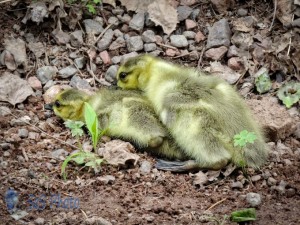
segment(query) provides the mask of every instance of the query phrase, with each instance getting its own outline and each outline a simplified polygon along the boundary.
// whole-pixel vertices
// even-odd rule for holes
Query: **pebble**
[[[111,64],[111,59],[108,52],[106,50],[101,52],[100,51],[99,55],[102,60],[104,64]]]
[[[115,177],[111,175],[107,175],[99,177],[96,179],[104,183],[105,184],[110,184],[114,183],[115,179]]]
[[[84,43],[83,38],[83,34],[82,30],[77,30],[73,32],[70,35],[70,41],[72,46],[75,47],[81,47],[83,44]]]
[[[237,14],[242,17],[247,16],[248,12],[248,10],[243,8],[240,8],[237,10]]]
[[[7,161],[4,161],[0,162],[0,167],[5,168],[7,168],[8,164],[8,162]]]
[[[97,15],[94,19],[94,21],[99,23],[103,28],[104,25],[104,19],[102,17],[98,16]]]
[[[138,51],[143,50],[143,42],[141,36],[132,36],[134,37],[129,37],[127,41],[126,39],[127,47],[129,52],[134,52]]]
[[[111,223],[107,220],[101,217],[94,216],[92,217],[87,218],[84,222],[84,224],[89,225],[112,225],[112,223]]]
[[[117,78],[116,77],[117,71],[119,67],[118,65],[114,65],[110,66],[107,70],[105,74],[105,80],[109,82],[114,84],[115,83],[117,82]]]
[[[61,159],[61,156],[63,156],[63,157],[68,155],[69,154],[66,150],[62,149],[59,149],[52,151],[50,154],[52,158]]]
[[[287,159],[283,159],[284,164],[288,166],[291,165],[292,165],[294,164],[290,161],[292,160]]]
[[[269,177],[267,181],[267,184],[270,186],[276,185],[277,181],[277,180],[272,177]]]
[[[8,107],[4,106],[0,106],[0,116],[5,116],[10,114],[11,112],[11,111]]]
[[[287,197],[291,197],[295,196],[296,192],[297,191],[293,188],[288,188],[286,191],[286,193]]]
[[[223,19],[220,20],[214,23],[212,27],[210,28],[208,36],[206,48],[209,49],[214,47],[225,46],[229,47],[231,42],[231,31],[229,25],[228,20],[223,18]]]
[[[122,15],[124,16],[117,16],[120,21],[124,23],[129,24],[130,20],[131,22],[131,17],[127,14]]]
[[[228,67],[236,71],[238,71],[244,69],[244,67],[242,59],[238,57],[233,57],[229,59],[228,62]]]
[[[77,70],[75,66],[73,65],[69,65],[71,66],[68,66],[58,71],[58,73],[59,77],[64,78],[68,78],[72,76],[77,73]]]
[[[253,182],[257,182],[257,181],[261,180],[261,176],[259,175],[255,175],[251,177],[251,181]]]
[[[232,189],[233,188],[242,189],[243,187],[243,186],[242,182],[238,181],[234,182],[231,184]]]
[[[284,194],[285,193],[285,189],[287,185],[287,183],[285,181],[281,180],[278,186],[275,187],[275,188],[280,194]]]
[[[143,32],[142,35],[142,40],[146,43],[151,43],[156,42],[156,37],[154,31],[151,30],[147,30]]]
[[[150,13],[146,12],[145,17],[145,23],[146,27],[154,27],[155,25],[155,23],[150,19],[149,14]]]
[[[157,47],[155,43],[148,43],[144,44],[144,51],[146,52],[150,52],[156,50]]]
[[[18,136],[21,138],[27,138],[29,133],[29,131],[27,129],[23,128],[22,128],[18,130]]]
[[[143,160],[139,169],[140,173],[146,175],[144,174],[149,174],[152,168],[152,166],[150,162],[145,160],[144,161]]]
[[[114,28],[118,26],[119,24],[119,19],[117,17],[113,17],[113,16],[108,19],[108,24],[112,24],[112,28]]]
[[[123,37],[124,35],[119,29],[115,29],[114,32],[114,36],[118,38],[119,37]]]
[[[27,81],[30,86],[31,87],[36,90],[40,90],[42,89],[42,85],[40,80],[35,76],[31,76],[33,77],[29,77],[27,80]]]
[[[261,199],[261,195],[257,193],[249,192],[251,193],[247,193],[246,198],[247,204],[248,202],[251,206],[252,207],[256,207],[260,205],[262,200]]]
[[[192,12],[190,16],[191,19],[194,20],[198,19],[199,13],[200,15],[200,9],[199,8],[195,8]]]
[[[14,117],[10,122],[10,125],[13,126],[22,126],[27,125],[27,122],[28,124],[31,120],[32,119],[28,116],[23,116],[23,117],[15,119]]]
[[[112,13],[115,15],[122,15],[124,13],[124,9],[120,8],[114,8],[113,10],[112,8]]]
[[[5,151],[3,154],[4,157],[8,157],[12,154],[8,151]]]
[[[227,55],[228,58],[240,56],[239,55],[238,49],[239,50],[235,45],[231,45],[228,50]]]
[[[58,69],[54,66],[42,66],[44,67],[40,67],[36,72],[37,77],[41,82],[43,84],[47,83],[48,81],[53,79],[53,78],[56,74],[58,71]]]
[[[210,49],[206,51],[204,55],[208,58],[216,61],[220,60],[226,53],[228,49],[226,48],[228,47],[222,46],[221,47],[215,48],[210,48]]]
[[[198,31],[195,36],[195,42],[198,43],[206,39],[206,38],[202,32],[200,31]]]
[[[191,14],[193,10],[191,7],[187,6],[181,6],[177,7],[178,20],[181,21],[182,21],[188,18]]]
[[[175,47],[181,48],[182,47],[186,47],[188,46],[188,42],[185,36],[183,35],[171,35],[170,37],[171,45]]]
[[[98,49],[100,52],[105,50],[108,49],[109,46],[113,39],[114,33],[112,29],[108,29],[103,36],[98,42],[97,45]]]
[[[134,15],[132,19],[131,19],[129,23],[129,27],[134,30],[139,31],[139,32],[143,30],[145,22],[145,14],[142,12],[138,12],[138,13]]]
[[[195,21],[188,19],[187,20],[186,18],[185,23],[186,30],[189,30],[194,28],[197,27],[197,23]]]
[[[43,88],[44,92],[45,92],[50,88],[55,85],[55,82],[53,80],[49,80],[44,86]]]
[[[39,134],[35,132],[29,132],[28,134],[28,138],[32,140],[38,140],[39,138]],[[49,111],[44,112],[46,113]],[[51,114],[52,116],[52,113]]]
[[[36,225],[43,225],[45,223],[45,219],[40,217],[39,217],[34,221]]]
[[[195,39],[196,33],[192,31],[184,31],[183,34],[187,39]]]
[[[122,36],[117,37],[117,39],[111,43],[110,47],[109,45],[109,50],[116,50],[120,48],[125,47],[126,45],[125,39],[123,38],[123,34]]]
[[[83,23],[85,27],[86,32],[88,33],[92,33],[97,35],[99,34],[104,30],[102,24],[97,21],[90,19],[85,19],[87,20],[83,20]]]
[[[69,86],[70,84],[70,86],[75,88],[78,89],[83,89],[90,90],[92,89],[90,85],[87,81],[83,79],[79,76],[78,75],[74,75],[71,79]]]
[[[8,150],[9,148],[10,150],[10,146],[11,147],[9,143],[3,142],[5,143],[0,143],[0,148],[4,151]]]
[[[83,69],[86,64],[86,58],[84,57],[79,57],[75,59],[74,58],[74,62],[76,66],[80,69]]]

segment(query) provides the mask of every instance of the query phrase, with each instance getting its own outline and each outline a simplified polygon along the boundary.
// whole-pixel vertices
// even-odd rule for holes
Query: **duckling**
[[[75,89],[68,89],[58,93],[53,104],[53,109],[55,114],[65,120],[75,120],[84,121],[84,103],[87,102],[90,104],[97,114],[99,119],[99,124],[102,129],[106,129],[106,135],[131,142],[139,148],[147,150],[158,156],[170,159],[183,159],[187,157],[184,154],[169,136],[168,132],[158,119],[149,101],[138,92],[137,91],[115,90],[103,88],[93,95],[89,95],[82,91]]]
[[[165,125],[176,142],[189,158],[195,161],[200,168],[219,170],[231,162],[235,163],[238,167],[247,165],[258,169],[265,161],[267,157],[267,150],[263,135],[261,130],[257,124],[252,118],[250,112],[245,103],[233,87],[223,80],[211,75],[205,74],[192,68],[183,67],[160,59],[149,55],[142,55],[130,59],[122,65],[120,67],[117,73],[118,86],[124,89],[137,89],[143,91],[145,96],[149,99],[161,121]],[[232,138],[243,130],[255,133],[257,138],[253,144],[248,143],[243,149],[234,146]],[[179,165],[177,162],[174,167]]]

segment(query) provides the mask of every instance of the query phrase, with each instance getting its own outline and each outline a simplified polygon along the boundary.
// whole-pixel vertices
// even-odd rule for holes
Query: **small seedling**
[[[257,77],[256,77],[255,81],[255,85],[258,92],[262,94],[262,93],[266,93],[267,92],[271,89],[272,85],[270,78],[266,70],[265,72],[264,72]]]
[[[96,5],[100,4],[101,2],[101,0],[81,0],[81,1],[86,7],[90,13],[95,14],[96,14],[96,8],[95,10]],[[68,0],[68,3],[71,4],[72,4],[78,1],[79,0]]]
[[[239,146],[239,147],[243,148],[245,147],[247,143],[254,143],[254,142],[257,138],[254,132],[249,132],[246,130],[244,130],[242,131],[238,134],[234,136],[234,145],[235,147]]]
[[[242,223],[250,221],[252,221],[256,220],[256,212],[255,208],[250,208],[246,209],[235,211],[231,213],[231,219],[233,222]]]
[[[287,108],[289,108],[296,103],[300,101],[300,83],[298,83],[290,82],[280,88],[277,93],[278,98],[284,103]]]

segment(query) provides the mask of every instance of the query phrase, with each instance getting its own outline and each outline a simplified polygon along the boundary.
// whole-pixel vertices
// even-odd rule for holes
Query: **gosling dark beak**
[[[53,110],[53,103],[48,103],[50,104],[46,104],[45,103],[44,108],[48,110]]]

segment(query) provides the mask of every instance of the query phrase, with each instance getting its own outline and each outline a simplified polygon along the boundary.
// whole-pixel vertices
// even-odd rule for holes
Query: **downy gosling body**
[[[157,114],[162,122],[168,129],[174,139],[181,148],[191,159],[195,160],[200,168],[213,169],[219,169],[224,167],[231,161],[240,166],[246,165],[257,168],[263,164],[267,157],[267,150],[263,135],[259,127],[251,117],[250,112],[242,98],[239,95],[230,85],[223,80],[213,76],[206,75],[194,69],[176,65],[148,55],[143,55],[127,60],[119,69],[117,74],[118,86],[124,89],[138,89],[143,91],[145,95],[152,103]],[[257,138],[253,144],[248,143],[244,148],[234,147],[233,140],[234,136],[244,130],[255,133]]]
[[[95,95],[88,95],[84,92],[76,89],[68,89],[58,93],[53,104],[53,109],[55,114],[65,120],[75,120],[84,121],[84,103],[88,102],[98,115],[100,126],[102,129],[106,129],[106,135],[131,142],[139,148],[144,149],[158,156],[165,157],[169,159],[182,159],[186,158],[182,152],[170,137],[166,129],[161,123],[156,115],[154,110],[149,101],[138,92],[137,91],[115,90],[102,88]]]

